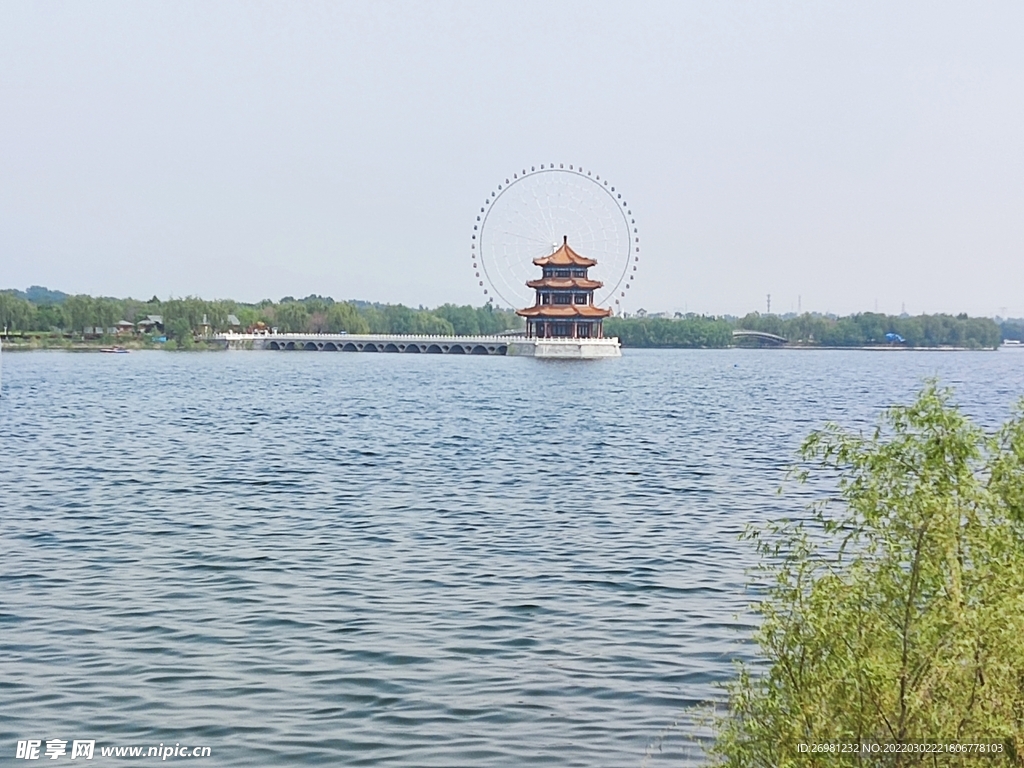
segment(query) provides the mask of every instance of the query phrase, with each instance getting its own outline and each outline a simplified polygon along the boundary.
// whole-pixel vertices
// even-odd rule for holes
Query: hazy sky
[[[231,3],[192,3],[0,3],[0,288],[41,284],[66,291],[134,297],[195,295],[253,300],[314,293],[408,304],[483,303],[467,257],[474,214],[498,181],[525,165],[560,161],[592,167],[628,193],[643,239],[645,257],[626,309],[740,313],[763,308],[770,291],[773,310],[885,311],[1024,314],[1024,3],[721,2]]]

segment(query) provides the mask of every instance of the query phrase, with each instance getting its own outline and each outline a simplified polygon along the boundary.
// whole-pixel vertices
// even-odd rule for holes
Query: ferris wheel
[[[515,309],[533,305],[535,293],[524,284],[540,275],[533,259],[549,255],[559,248],[565,238],[572,249],[581,255],[598,261],[590,276],[604,283],[594,294],[595,303],[611,307],[618,313],[636,274],[640,255],[638,228],[630,207],[622,192],[593,171],[572,165],[541,164],[513,173],[490,193],[479,210],[473,228],[471,251],[474,273],[488,300],[494,298]]]

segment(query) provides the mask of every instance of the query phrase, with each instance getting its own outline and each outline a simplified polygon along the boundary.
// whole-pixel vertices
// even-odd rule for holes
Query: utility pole
[[[771,293],[767,294],[767,314],[770,315],[771,313]]]

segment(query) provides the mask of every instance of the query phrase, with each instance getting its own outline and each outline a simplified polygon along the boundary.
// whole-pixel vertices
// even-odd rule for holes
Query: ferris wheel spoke
[[[506,230],[501,232],[501,234],[505,234],[517,239],[527,240],[538,243],[546,245],[545,241],[539,238],[525,235],[521,233],[509,231]]]
[[[550,209],[541,204],[539,197],[534,192],[534,200],[541,217],[541,221],[544,225],[549,245],[553,239],[557,238],[557,234],[555,230],[555,224]]]
[[[516,214],[523,222],[524,228],[529,229],[533,238],[547,247],[550,242],[550,236],[545,232],[543,227],[538,225],[535,219],[532,219],[527,216],[528,207],[528,203],[521,208],[516,208]]]

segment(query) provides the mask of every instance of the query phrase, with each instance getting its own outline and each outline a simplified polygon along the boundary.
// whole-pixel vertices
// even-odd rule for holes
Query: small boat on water
[[[113,346],[111,347],[104,347],[100,348],[100,351],[106,353],[127,353],[130,351],[124,347],[118,346]]]

